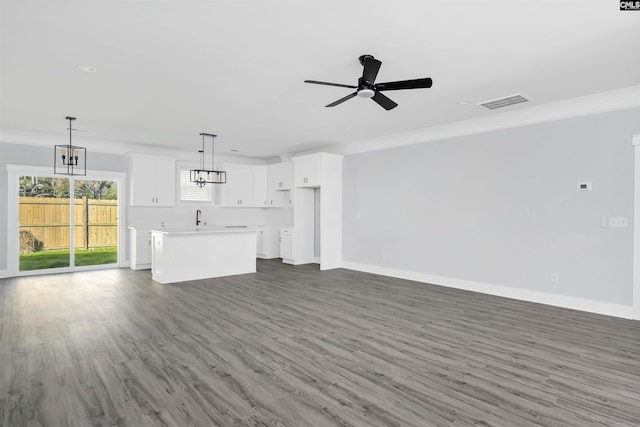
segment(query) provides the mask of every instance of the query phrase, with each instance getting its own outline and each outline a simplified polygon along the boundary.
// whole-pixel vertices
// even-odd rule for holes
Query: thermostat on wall
[[[592,190],[592,186],[591,182],[579,182],[577,187],[578,191],[590,191]]]

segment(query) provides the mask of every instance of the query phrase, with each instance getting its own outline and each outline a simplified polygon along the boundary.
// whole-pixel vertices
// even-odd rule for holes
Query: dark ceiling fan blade
[[[371,99],[387,110],[390,110],[396,107],[398,104],[393,101],[386,96],[381,93],[377,92],[376,92],[374,96]]]
[[[375,89],[379,91],[396,90],[408,89],[425,88],[430,88],[432,85],[432,78],[421,78],[423,79],[418,79],[399,81],[391,82],[376,84]]]
[[[381,61],[378,60],[370,56],[364,56],[364,62],[363,66],[364,66],[362,78],[372,84],[374,83],[381,65]]]
[[[354,93],[348,95],[332,103],[325,106],[326,107],[333,107],[342,103],[356,96],[358,92],[354,92]]]
[[[342,87],[348,88],[357,89],[357,86],[340,84],[311,80],[306,80],[303,82],[307,83],[324,85]]]

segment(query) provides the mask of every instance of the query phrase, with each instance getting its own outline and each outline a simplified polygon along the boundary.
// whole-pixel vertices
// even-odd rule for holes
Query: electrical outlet
[[[592,190],[592,186],[591,182],[579,182],[577,186],[578,191],[590,191]]]
[[[609,226],[612,227],[618,227],[622,228],[624,227],[628,227],[628,218],[626,217],[610,217],[609,220]]]
[[[609,218],[605,216],[601,216],[600,219],[600,227],[603,228],[607,228],[609,223]]]
[[[551,282],[554,283],[558,283],[559,281],[559,277],[558,273],[551,273]]]

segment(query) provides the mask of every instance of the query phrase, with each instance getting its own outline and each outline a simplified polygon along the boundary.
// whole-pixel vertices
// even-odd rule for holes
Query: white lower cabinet
[[[293,227],[280,227],[280,256],[284,262],[282,263],[294,264],[293,247]]]
[[[264,258],[264,230],[263,228],[259,228],[256,232],[256,257],[259,258]]]
[[[277,258],[280,256],[279,245],[279,228],[275,226],[267,226],[259,227],[257,231],[257,258],[268,259]]]
[[[130,268],[135,270],[146,269],[151,269],[151,230],[147,229],[141,230],[129,227],[129,231],[131,252],[130,259]]]

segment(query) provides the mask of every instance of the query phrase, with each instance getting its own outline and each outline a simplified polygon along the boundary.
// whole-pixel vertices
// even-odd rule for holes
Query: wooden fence
[[[44,242],[44,250],[65,249],[70,248],[70,199],[63,198],[19,197],[19,215],[20,231],[31,231],[38,240]],[[74,200],[74,244],[76,249],[86,249],[117,246],[118,240],[118,200],[100,200],[83,198]]]

